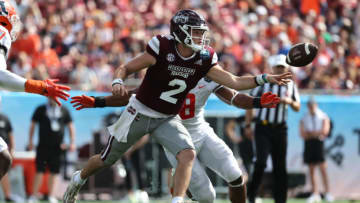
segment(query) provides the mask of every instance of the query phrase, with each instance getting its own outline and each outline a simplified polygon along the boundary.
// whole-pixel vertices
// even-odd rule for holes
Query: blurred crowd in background
[[[319,46],[319,52],[317,58],[309,67],[293,69],[298,87],[309,89],[360,89],[360,5],[354,0],[165,0],[11,0],[17,4],[17,9],[24,26],[20,37],[12,46],[9,69],[22,76],[36,79],[57,78],[76,89],[84,90],[109,91],[115,68],[142,52],[152,36],[159,34],[169,34],[169,21],[178,9],[188,8],[198,10],[208,21],[210,28],[211,45],[216,51],[224,68],[237,75],[254,74],[271,71],[269,61],[270,56],[280,53],[286,54],[291,46],[299,42],[311,42]],[[144,71],[130,77],[141,79],[144,75]]]

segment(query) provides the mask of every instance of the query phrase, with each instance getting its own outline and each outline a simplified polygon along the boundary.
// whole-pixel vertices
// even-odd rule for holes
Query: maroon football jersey
[[[200,79],[204,77],[213,66],[217,64],[217,55],[211,47],[207,47],[205,50],[196,53],[192,56],[187,58],[182,57],[177,51],[175,39],[171,35],[161,36],[159,35],[152,38],[149,42],[146,48],[147,52],[156,58],[156,64],[155,64],[148,68],[144,79],[136,96],[139,101],[150,108],[158,112],[166,114],[177,114],[180,110],[188,92],[197,84]]]

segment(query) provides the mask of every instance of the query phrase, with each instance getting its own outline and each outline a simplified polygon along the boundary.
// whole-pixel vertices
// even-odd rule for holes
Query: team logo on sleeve
[[[167,61],[169,62],[173,62],[175,59],[175,55],[171,53],[167,54]]]
[[[206,60],[210,58],[210,52],[207,50],[205,49],[200,52],[200,57],[204,60]]]

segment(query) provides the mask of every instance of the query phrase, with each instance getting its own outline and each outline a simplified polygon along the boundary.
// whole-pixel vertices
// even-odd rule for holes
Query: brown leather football
[[[309,64],[313,61],[316,56],[318,51],[318,47],[310,43],[299,43],[291,47],[287,55],[286,60],[286,61],[289,65],[297,67],[301,67],[305,66]]]

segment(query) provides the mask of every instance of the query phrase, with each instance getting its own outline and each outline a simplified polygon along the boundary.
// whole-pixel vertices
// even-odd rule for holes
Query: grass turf
[[[76,201],[79,203],[118,203],[130,203],[132,202],[122,201]],[[336,200],[338,201],[334,201],[333,203],[360,203],[360,200]],[[306,199],[288,199],[287,203],[306,203]],[[151,200],[150,203],[170,203],[170,199],[168,200],[160,199],[162,200]],[[264,199],[263,198],[262,203],[272,203],[275,202],[271,199]],[[215,203],[230,203],[230,201],[228,200],[216,200]],[[195,202],[187,201],[190,203],[197,203]],[[325,203],[325,201],[322,202]]]

